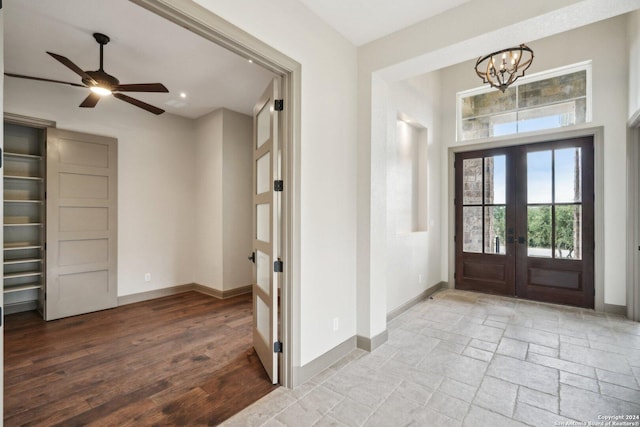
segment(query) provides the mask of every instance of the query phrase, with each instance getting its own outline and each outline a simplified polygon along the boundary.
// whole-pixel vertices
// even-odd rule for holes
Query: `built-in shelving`
[[[4,130],[4,215],[3,226],[4,230],[3,289],[6,313],[38,309],[42,312],[44,304],[45,264],[44,260],[45,214],[44,182],[45,178],[45,130],[5,123]]]
[[[4,175],[5,180],[24,180],[39,181],[43,181],[44,179],[43,177],[29,176],[8,175]],[[7,161],[5,158],[5,162]]]
[[[38,282],[33,282],[35,283],[30,283],[12,286],[6,286],[4,290],[5,293],[19,292],[29,290],[37,290],[42,289],[42,283]]]

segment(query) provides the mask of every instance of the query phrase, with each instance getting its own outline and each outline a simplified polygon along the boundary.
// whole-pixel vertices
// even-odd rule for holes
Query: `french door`
[[[455,237],[456,257],[455,284],[458,289],[473,290],[549,302],[592,308],[594,304],[594,210],[593,137],[586,137],[519,146],[460,153],[456,154],[456,228]]]
[[[278,130],[278,109],[274,107],[279,94],[280,80],[276,77],[265,91],[254,107],[253,184],[253,241],[254,251],[251,258],[255,263],[256,280],[252,288],[253,294],[253,344],[258,356],[273,384],[278,383],[278,320],[278,293],[281,268],[275,268],[280,262],[278,255],[280,226],[280,192],[275,187],[280,175],[280,158]]]

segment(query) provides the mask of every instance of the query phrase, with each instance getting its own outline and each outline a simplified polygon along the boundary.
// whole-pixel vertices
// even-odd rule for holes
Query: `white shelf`
[[[41,258],[20,258],[18,259],[10,259],[4,260],[4,265],[14,265],[28,263],[39,263],[43,261]]]
[[[35,289],[41,289],[43,288],[42,283],[38,282],[34,282],[34,283],[23,284],[12,286],[4,286],[4,293],[18,292]]]
[[[5,267],[3,289],[5,296],[5,307],[13,306],[11,313],[34,309],[42,309],[40,300],[45,281],[44,237],[45,229],[45,215],[44,185],[46,181],[45,164],[46,159],[45,136],[44,131],[31,129],[19,125],[5,125],[4,180],[5,190],[3,226],[4,232],[4,251],[3,263]],[[7,140],[7,126],[20,137]]]
[[[40,271],[26,271],[24,272],[8,273],[4,274],[4,279],[10,279],[28,277],[42,276],[44,272]]]
[[[42,249],[42,245],[27,243],[23,242],[19,242],[17,243],[5,243],[3,249],[6,251],[27,250],[32,249]]]
[[[6,152],[5,150],[4,156],[7,157],[19,159],[27,159],[38,160],[42,160],[42,156],[29,154],[25,154],[10,152]]]
[[[4,175],[5,180],[6,179],[17,180],[37,181],[43,181],[43,177],[27,176],[5,175]]]

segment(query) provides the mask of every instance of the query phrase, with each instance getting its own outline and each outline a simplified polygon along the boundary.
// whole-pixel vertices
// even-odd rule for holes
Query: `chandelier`
[[[479,58],[476,63],[475,68],[476,73],[483,81],[500,90],[504,93],[508,86],[515,82],[519,77],[524,76],[525,72],[530,66],[534,56],[532,50],[523,43],[519,47],[507,48]]]

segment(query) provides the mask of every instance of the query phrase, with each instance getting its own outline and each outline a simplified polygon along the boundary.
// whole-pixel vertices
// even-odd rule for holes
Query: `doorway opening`
[[[594,308],[594,184],[594,151],[593,136],[459,153],[455,159],[455,288],[472,290],[590,308]]]
[[[278,119],[280,134],[280,152],[277,159],[283,186],[279,196],[280,200],[279,265],[281,273],[278,285],[279,324],[278,328],[280,337],[278,347],[279,384],[286,387],[294,387],[298,381],[294,376],[294,366],[299,365],[299,349],[300,335],[298,318],[299,296],[296,286],[300,281],[300,230],[299,226],[300,206],[300,141],[301,65],[292,59],[219,17],[209,10],[192,2],[160,2],[153,0],[129,0],[132,2],[224,48],[257,64],[279,76],[280,82],[280,97],[284,108]]]
[[[228,48],[235,46],[232,50],[271,70],[275,70],[282,79],[282,87],[281,98],[285,107],[284,112],[280,115],[281,139],[284,143],[277,159],[282,169],[281,179],[284,183],[284,189],[280,195],[282,202],[281,220],[282,226],[280,251],[277,255],[282,266],[281,281],[281,294],[279,300],[282,315],[279,320],[281,331],[279,339],[282,343],[282,352],[277,354],[280,367],[279,383],[286,386],[293,386],[292,366],[294,358],[293,343],[297,334],[296,322],[289,322],[294,295],[291,289],[294,279],[297,275],[297,243],[300,234],[296,231],[298,190],[297,185],[299,159],[297,151],[294,147],[294,141],[298,141],[299,103],[300,69],[298,64],[235,28],[228,30],[232,26],[216,17],[208,10],[200,8],[194,13],[192,4],[182,3],[177,6],[162,5],[157,2],[148,2],[147,9],[181,26],[188,26],[190,30],[207,39]],[[145,6],[144,2],[134,2]]]

